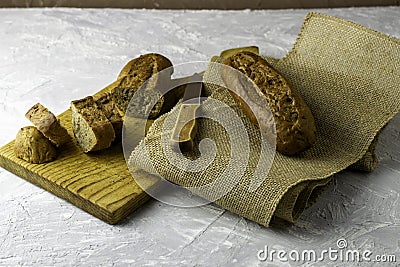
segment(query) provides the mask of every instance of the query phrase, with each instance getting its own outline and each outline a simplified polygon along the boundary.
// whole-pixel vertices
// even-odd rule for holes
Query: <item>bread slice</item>
[[[59,147],[67,142],[71,140],[71,138],[66,129],[61,125],[59,121],[52,112],[39,103],[38,103],[31,107],[25,115],[37,128],[42,134],[46,137],[55,145]]]
[[[20,129],[16,137],[14,144],[14,152],[15,156],[24,160],[28,162],[37,164],[52,161],[57,158],[57,153],[56,149],[50,140],[45,137],[36,127],[32,126],[28,126]]]
[[[115,133],[112,125],[100,108],[98,108],[92,96],[87,97],[79,100],[71,101],[72,121],[72,126],[74,134],[78,144],[84,153],[88,152],[101,150],[110,147],[112,142],[115,138]]]
[[[293,155],[301,152],[311,147],[316,141],[316,128],[314,119],[310,109],[295,88],[276,70],[264,59],[260,56],[250,52],[244,51],[236,54],[224,60],[224,64],[236,69],[244,74],[253,81],[257,88],[256,94],[247,91],[246,88],[242,88],[244,83],[240,81],[240,77],[230,72],[229,78],[223,71],[222,78],[229,89],[241,90],[240,95],[245,96],[246,101],[231,91],[233,97],[254,124],[258,123],[256,117],[251,111],[250,106],[255,110],[267,107],[260,106],[258,98],[262,97],[266,100],[274,118],[277,136],[276,143],[277,151],[285,155]]]
[[[168,86],[168,83],[173,70],[171,61],[160,54],[153,53],[143,55],[128,62],[121,71],[118,77],[118,84],[111,92],[113,101],[114,101],[121,114],[125,115],[127,110],[131,116],[146,118],[148,113],[151,120],[155,118],[169,110],[176,104],[177,100],[171,91],[164,95],[158,90],[154,90],[159,86],[164,85]],[[133,96],[143,85],[145,89],[140,96],[134,98],[138,101],[129,104]],[[149,106],[153,101],[157,101],[154,106]],[[165,71],[160,72],[165,69]]]
[[[100,109],[111,123],[113,127],[115,133],[116,139],[120,140],[122,135],[123,119],[121,115],[119,113],[114,103],[111,98],[111,94],[107,92],[103,94],[102,94],[94,99],[98,108]]]

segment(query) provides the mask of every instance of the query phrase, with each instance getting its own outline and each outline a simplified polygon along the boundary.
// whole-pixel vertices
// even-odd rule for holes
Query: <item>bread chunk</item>
[[[102,94],[94,99],[98,108],[102,109],[101,110],[107,118],[111,123],[113,127],[115,133],[116,139],[121,139],[122,134],[123,120],[122,116],[119,113],[114,103],[111,98],[111,94],[107,92],[103,94]]]
[[[144,118],[147,113],[149,118],[152,119],[156,118],[163,113],[170,110],[177,101],[171,91],[164,95],[158,90],[154,90],[160,86],[167,86],[173,71],[171,61],[162,55],[153,53],[143,55],[128,62],[121,71],[118,77],[119,84],[111,92],[112,98],[121,114],[125,115],[127,111],[132,115]],[[140,96],[135,97],[136,101],[130,102],[133,96],[143,85],[145,89]],[[154,106],[149,106],[154,100],[158,100]],[[162,72],[160,71],[169,68],[171,69]]]
[[[258,89],[257,94],[253,94],[245,92],[245,88],[240,88],[241,83],[235,75],[222,75],[223,80],[228,87],[234,87],[238,90],[242,90],[242,94],[247,94],[248,101],[244,102],[242,98],[230,91],[238,104],[253,123],[257,124],[257,119],[250,109],[250,106],[255,106],[255,109],[266,108],[257,106],[260,102],[255,98],[264,97],[274,117],[277,137],[276,143],[277,147],[277,151],[285,155],[293,155],[301,152],[311,147],[316,141],[316,128],[313,116],[309,108],[301,96],[290,83],[264,59],[260,56],[250,52],[240,52],[226,59],[223,63],[243,73],[257,85]]]
[[[78,144],[84,153],[88,152],[101,150],[110,147],[112,142],[115,138],[115,133],[112,125],[100,108],[98,108],[92,96],[87,97],[79,100],[71,101],[72,121],[72,126],[74,134]]]
[[[59,120],[57,119],[55,115],[42,105],[38,103],[31,107],[25,115],[36,127],[43,135],[49,139],[52,143],[58,147],[62,146],[62,145],[71,140],[71,138],[66,129],[61,125]]]
[[[36,127],[32,126],[28,126],[20,129],[16,137],[14,145],[14,152],[15,156],[24,160],[28,162],[37,164],[42,163],[53,161],[57,157],[57,153],[56,149],[50,140],[45,137]]]

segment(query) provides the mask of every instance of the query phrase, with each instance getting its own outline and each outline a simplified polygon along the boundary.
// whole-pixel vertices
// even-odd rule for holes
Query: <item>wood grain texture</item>
[[[80,208],[106,222],[112,224],[117,223],[143,204],[150,198],[135,182],[127,167],[123,154],[121,142],[113,144],[109,149],[87,154],[83,153],[77,145],[74,139],[59,149],[59,156],[55,161],[43,164],[32,164],[16,157],[13,152],[14,140],[0,149],[0,166],[36,185],[70,202]],[[67,129],[70,135],[73,136],[71,125],[71,111],[67,110],[57,117]],[[157,177],[147,175],[148,182],[145,186],[151,187],[156,183]],[[116,84],[114,82],[95,95],[108,91]],[[140,172],[134,175],[142,175]]]

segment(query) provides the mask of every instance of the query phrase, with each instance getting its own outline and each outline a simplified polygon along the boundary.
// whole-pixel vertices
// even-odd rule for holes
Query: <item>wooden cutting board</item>
[[[55,161],[43,164],[32,164],[15,157],[13,151],[14,140],[0,149],[0,166],[34,184],[70,202],[76,206],[104,221],[111,224],[117,223],[143,204],[150,198],[135,182],[127,167],[123,154],[121,142],[113,144],[111,148],[97,152],[88,154],[83,154],[74,141],[67,144],[60,149],[60,154]],[[73,137],[71,126],[71,111],[67,110],[57,117],[68,130]],[[138,172],[133,175],[145,175],[148,182],[145,186],[150,187],[157,183],[157,178],[144,172]],[[116,83],[112,83],[95,95],[110,90]]]

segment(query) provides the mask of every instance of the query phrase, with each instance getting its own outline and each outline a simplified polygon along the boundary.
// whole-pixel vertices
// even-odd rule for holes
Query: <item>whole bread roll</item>
[[[303,151],[311,147],[316,141],[316,128],[314,119],[310,109],[300,95],[287,80],[264,59],[258,55],[247,51],[245,52],[240,52],[224,60],[224,64],[229,66],[243,73],[255,83],[259,92],[255,94],[248,92],[243,92],[247,88],[240,88],[240,77],[229,72],[230,75],[223,74],[222,77],[227,87],[233,90],[242,90],[241,95],[245,94],[248,101],[245,102],[241,97],[229,90],[238,104],[254,124],[258,124],[256,117],[252,112],[249,105],[254,106],[254,110],[266,107],[257,106],[260,102],[256,98],[263,97],[265,98],[272,113],[274,118],[277,136],[276,143],[277,151],[285,155],[294,155]]]

